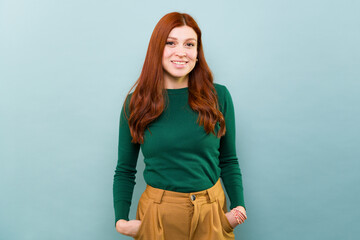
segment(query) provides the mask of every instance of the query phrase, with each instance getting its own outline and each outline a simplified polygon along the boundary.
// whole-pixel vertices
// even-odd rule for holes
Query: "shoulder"
[[[217,83],[213,83],[214,86],[217,93],[220,98],[224,98],[229,97],[230,93],[227,87],[224,85]]]
[[[132,98],[133,92],[129,93],[129,94],[125,96],[124,103],[126,106],[127,108],[129,106],[131,98]]]
[[[213,83],[214,86],[218,94],[223,93],[226,88],[226,86],[218,83]]]
[[[215,83],[213,84],[217,93],[219,102],[221,102],[223,103],[227,101],[231,100],[231,95],[227,87],[224,85],[217,83]]]
[[[233,104],[231,95],[227,87],[224,85],[216,83],[214,83],[214,86],[218,96],[218,101],[221,113],[225,113],[227,108]]]
[[[129,107],[131,98],[132,98],[133,92],[132,92],[130,93],[128,94],[130,95],[125,95],[123,102],[121,111],[123,116],[124,112],[124,108],[126,112],[126,116],[127,114],[129,117],[130,113]]]

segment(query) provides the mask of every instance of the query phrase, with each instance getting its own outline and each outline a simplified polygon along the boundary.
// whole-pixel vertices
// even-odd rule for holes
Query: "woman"
[[[170,239],[174,240],[185,239],[207,240],[212,239],[234,239],[233,231],[236,225],[243,223],[247,217],[244,203],[241,171],[238,165],[235,146],[235,128],[234,109],[231,95],[225,86],[213,82],[212,74],[205,60],[201,39],[201,31],[191,15],[172,12],[160,19],[152,33],[141,75],[128,94],[121,109],[118,154],[118,161],[115,172],[113,188],[116,229],[119,233],[139,239]],[[129,220],[128,216],[135,182],[136,166],[140,147],[144,156],[145,168],[143,175],[147,186],[140,199],[137,207],[136,220]],[[221,177],[231,202],[231,211],[227,212],[226,200],[220,179]],[[137,83],[134,93],[130,92]]]

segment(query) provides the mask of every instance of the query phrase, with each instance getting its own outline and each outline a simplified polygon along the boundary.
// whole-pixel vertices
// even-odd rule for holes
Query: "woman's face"
[[[165,80],[170,80],[178,82],[181,82],[188,79],[188,75],[192,70],[195,67],[197,55],[197,34],[191,27],[187,26],[180,26],[172,29],[168,36],[166,44],[164,50],[162,60],[162,64],[164,71],[164,76]]]

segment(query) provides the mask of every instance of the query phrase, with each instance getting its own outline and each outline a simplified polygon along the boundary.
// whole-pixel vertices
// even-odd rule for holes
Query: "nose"
[[[182,57],[186,56],[186,53],[184,52],[177,52],[176,55],[178,56],[182,56]]]

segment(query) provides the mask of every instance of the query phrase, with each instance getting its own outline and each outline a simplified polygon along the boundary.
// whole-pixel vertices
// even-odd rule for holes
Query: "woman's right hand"
[[[141,223],[141,221],[139,220],[130,220],[128,221],[126,220],[121,219],[116,222],[116,230],[120,233],[131,237],[135,237],[140,227]]]

